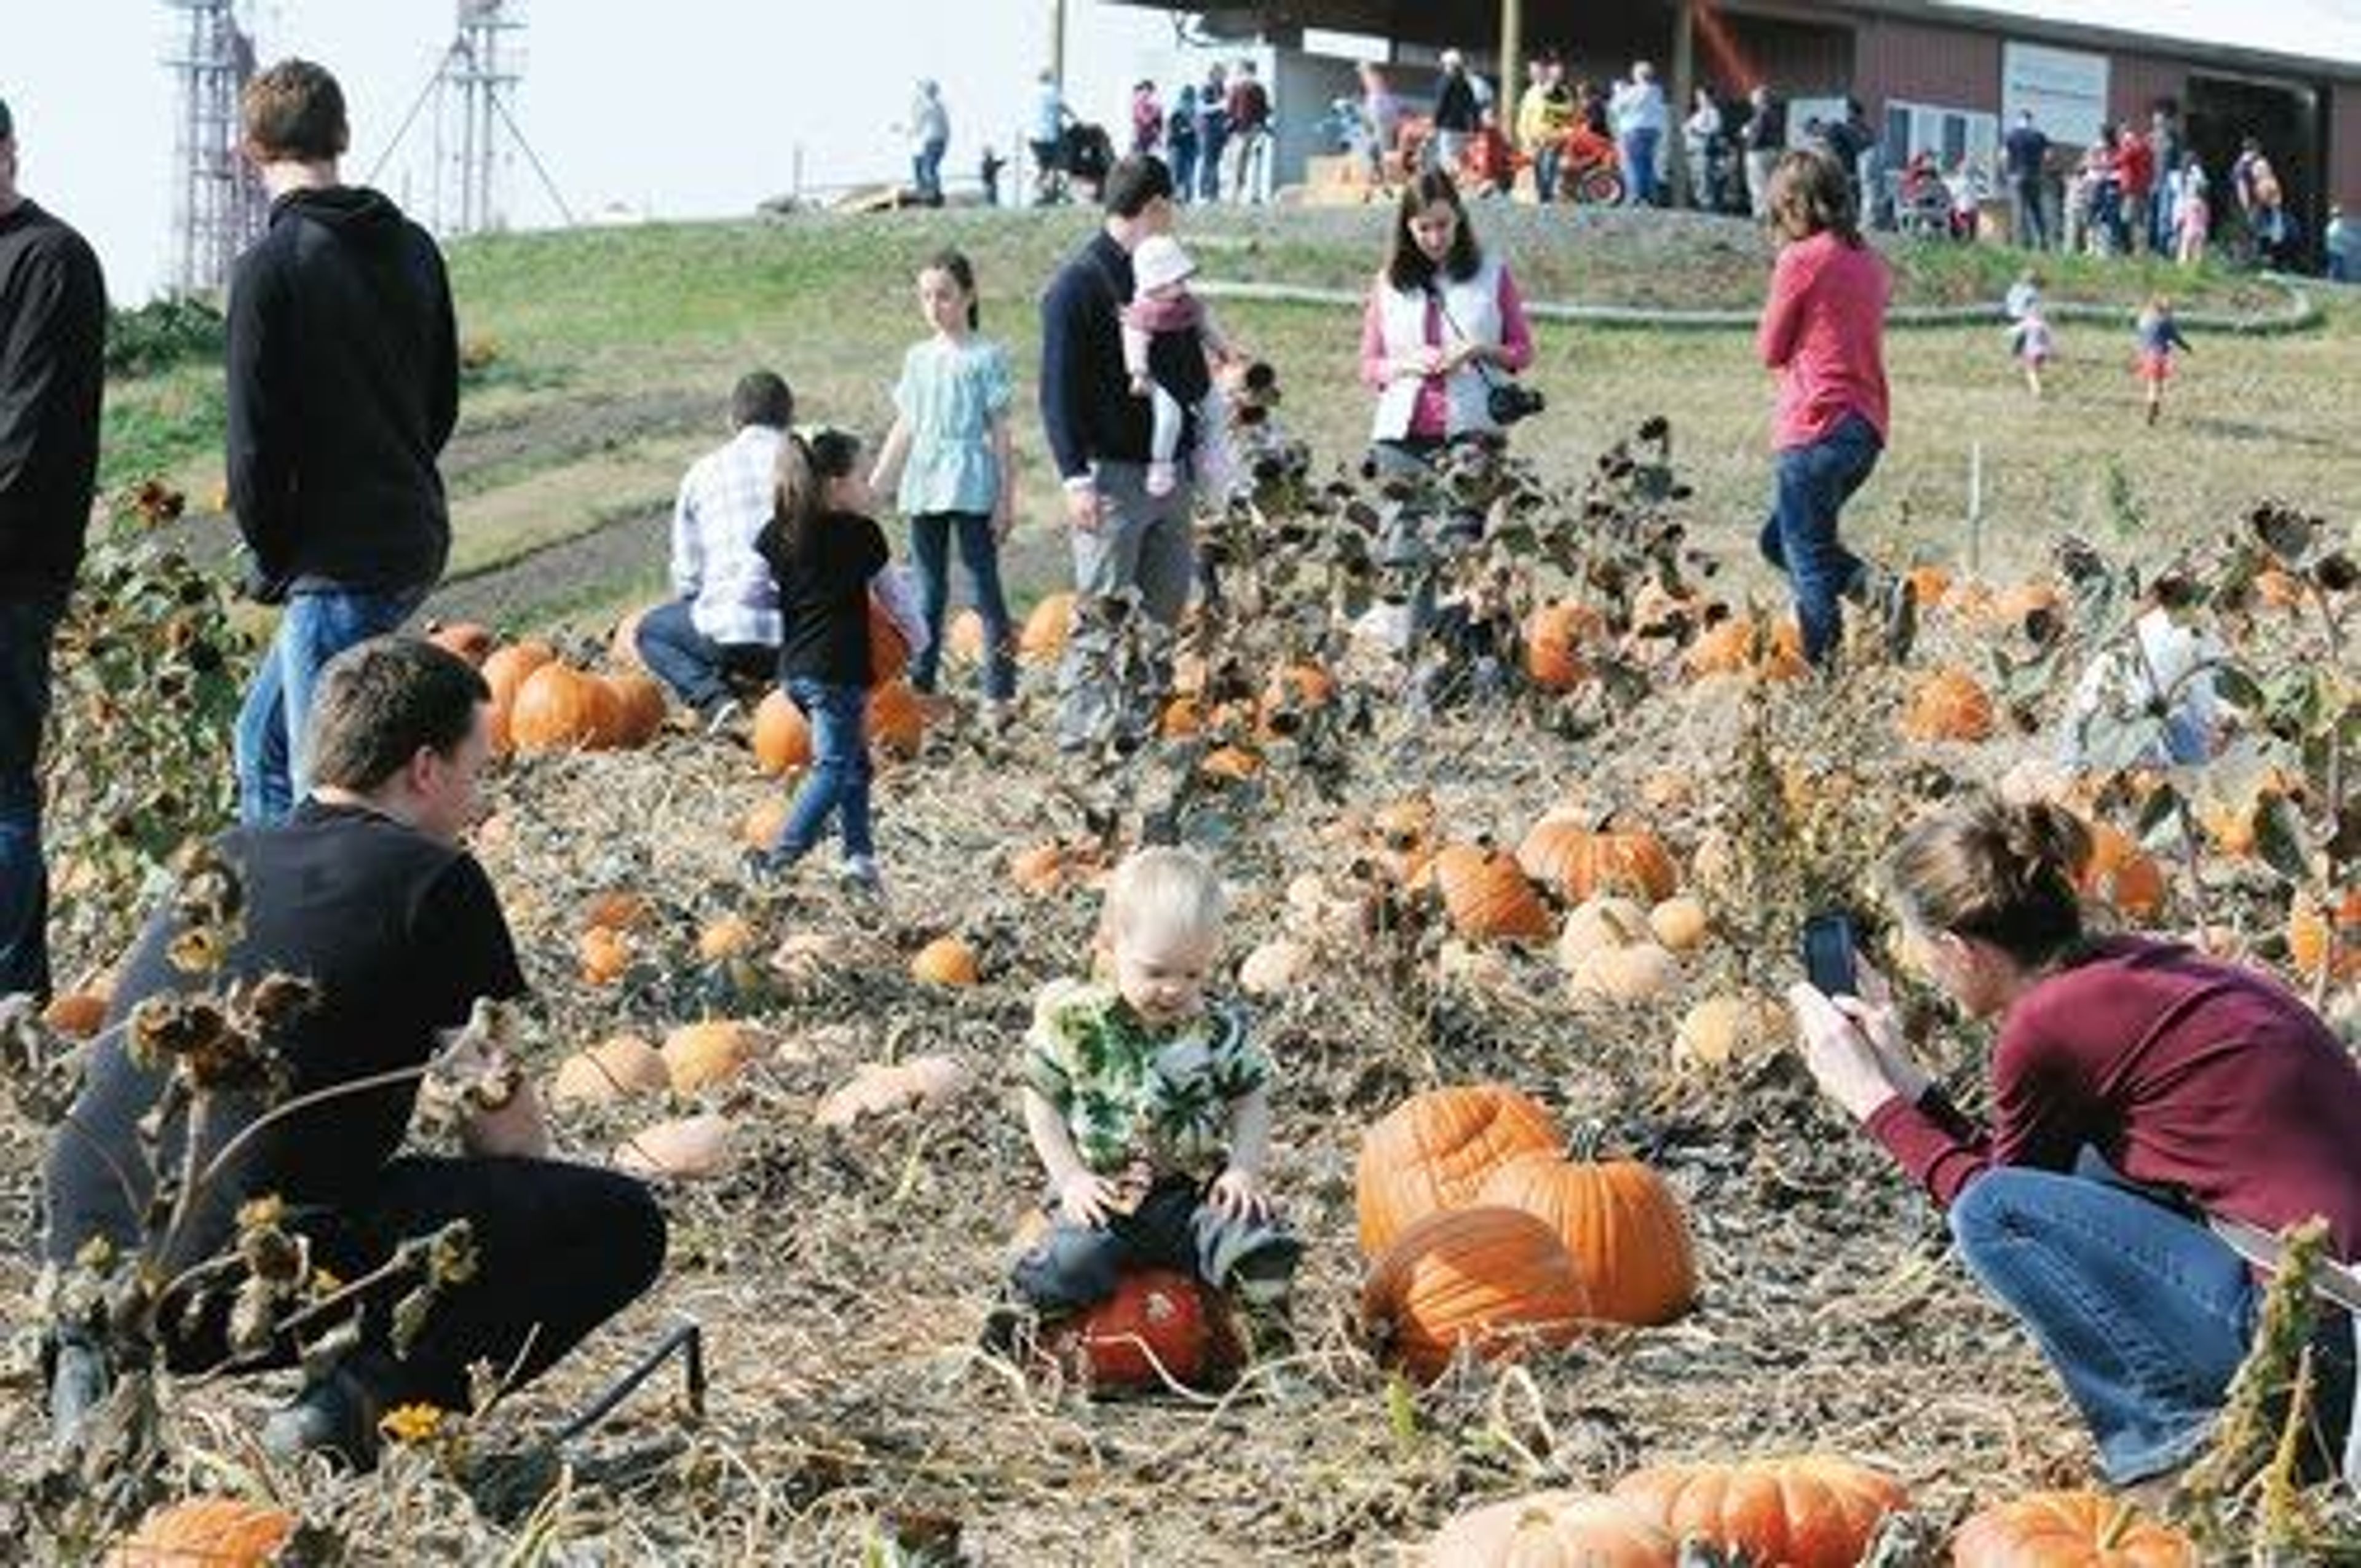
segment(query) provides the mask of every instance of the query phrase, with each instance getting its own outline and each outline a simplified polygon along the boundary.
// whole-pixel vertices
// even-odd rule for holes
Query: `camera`
[[[1490,386],[1486,396],[1488,417],[1495,424],[1506,427],[1543,411],[1547,400],[1543,393],[1512,381],[1501,381]]]

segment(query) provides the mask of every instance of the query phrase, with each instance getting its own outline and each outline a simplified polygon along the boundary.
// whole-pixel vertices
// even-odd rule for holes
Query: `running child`
[[[2191,346],[2177,328],[2169,298],[2160,294],[2153,296],[2136,320],[2136,373],[2145,388],[2146,422],[2154,426],[2160,417],[2165,385],[2173,373],[2174,349],[2187,350]]]

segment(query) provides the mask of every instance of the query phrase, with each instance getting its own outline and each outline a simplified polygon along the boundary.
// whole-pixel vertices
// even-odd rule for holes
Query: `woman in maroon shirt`
[[[1887,862],[1891,895],[1912,960],[1970,1014],[1999,1020],[1990,1067],[1993,1124],[1971,1122],[1910,1057],[1883,986],[1870,974],[1866,998],[1831,997],[1806,983],[1790,990],[1808,1065],[1823,1090],[1863,1123],[1946,1210],[1963,1264],[2030,1332],[2092,1427],[2110,1482],[2161,1484],[2202,1450],[2256,1324],[2262,1288],[2239,1256],[2205,1224],[2213,1214],[2275,1231],[2318,1215],[2327,1220],[2336,1257],[2361,1256],[2361,1073],[2325,1024],[2292,994],[2259,973],[2159,941],[2085,936],[2074,878],[2091,848],[2083,824],[2060,807],[1983,803],[1952,811],[1910,832]],[[2346,1433],[2355,1336],[2345,1313],[2326,1307],[2315,1343],[2317,1467]]]

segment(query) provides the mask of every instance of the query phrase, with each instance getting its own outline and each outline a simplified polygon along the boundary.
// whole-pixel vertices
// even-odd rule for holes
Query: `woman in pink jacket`
[[[1897,657],[1906,651],[1912,621],[1907,586],[1879,573],[1843,546],[1838,532],[1840,510],[1873,470],[1888,436],[1888,391],[1881,345],[1891,284],[1886,266],[1861,236],[1851,181],[1833,158],[1814,148],[1786,152],[1773,170],[1766,200],[1778,254],[1758,334],[1760,356],[1779,379],[1773,436],[1776,457],[1773,506],[1759,539],[1763,555],[1790,578],[1806,659],[1825,668],[1841,635],[1840,598],[1883,598],[1889,645]]]

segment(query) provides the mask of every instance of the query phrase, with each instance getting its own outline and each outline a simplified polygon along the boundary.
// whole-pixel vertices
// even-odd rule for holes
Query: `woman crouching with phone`
[[[2213,1217],[2275,1231],[2317,1215],[2326,1218],[2334,1258],[2361,1256],[2361,1072],[2321,1018],[2270,978],[2162,940],[2086,933],[2075,885],[2091,840],[2081,821],[2055,806],[1982,803],[1951,810],[1908,833],[1884,868],[1906,957],[1970,1015],[1998,1020],[1990,1066],[1991,1125],[1971,1122],[1911,1058],[1883,981],[1861,965],[1861,996],[1831,995],[1807,981],[1790,990],[1806,1063],[1824,1091],[1861,1122],[1942,1207],[1966,1268],[2025,1324],[2092,1429],[2107,1481],[2158,1494],[2203,1450],[2257,1325],[2264,1284],[2207,1223]],[[2346,1436],[2356,1336],[2347,1313],[2324,1305],[2313,1345],[2316,1389],[2309,1472],[2327,1473]]]

